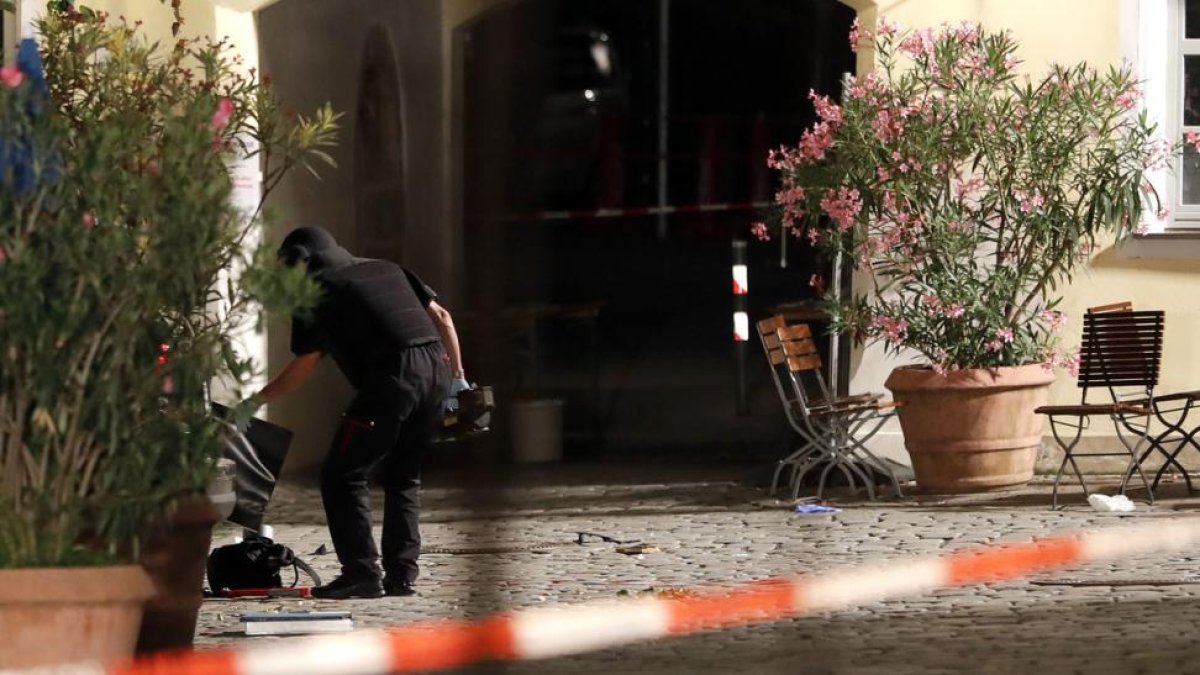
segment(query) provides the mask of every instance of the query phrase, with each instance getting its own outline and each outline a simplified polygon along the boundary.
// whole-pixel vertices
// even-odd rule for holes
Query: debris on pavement
[[[662,550],[652,544],[638,543],[633,545],[623,546],[618,546],[615,550],[619,553],[627,555],[638,555],[648,553],[660,553]]]
[[[620,545],[631,544],[635,544],[639,543],[639,539],[618,539],[612,536],[598,533],[581,531],[576,532],[577,538],[576,543],[580,545],[587,543],[589,538]]]
[[[298,612],[260,612],[241,614],[241,622],[246,635],[289,635],[319,633],[344,632],[352,631],[354,627],[351,613],[343,611],[302,611]]]
[[[1105,496],[1101,494],[1095,493],[1088,496],[1088,502],[1095,510],[1103,512],[1132,512],[1136,508],[1133,502],[1124,495]]]
[[[770,509],[781,508],[793,509],[795,506],[803,504],[820,504],[824,505],[829,502],[819,497],[800,497],[795,499],[780,499],[776,498],[757,500],[750,503],[753,507]]]
[[[661,588],[649,587],[641,591],[630,591],[626,589],[621,590],[617,592],[618,597],[639,597],[652,596],[667,599],[694,597],[699,595],[698,591],[685,587],[679,587],[665,587]]]
[[[808,504],[797,504],[793,509],[795,513],[802,514],[821,514],[838,513],[842,509],[821,504],[810,503]]]
[[[324,555],[329,553],[328,549],[325,544],[321,544],[311,555]]]

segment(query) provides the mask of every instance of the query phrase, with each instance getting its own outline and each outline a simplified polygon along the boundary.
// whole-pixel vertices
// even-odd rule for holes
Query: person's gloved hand
[[[257,411],[266,402],[257,394],[240,402],[232,408],[229,421],[233,424],[239,433],[245,433],[254,415]]]
[[[451,384],[448,397],[446,401],[446,410],[450,412],[458,411],[460,405],[457,397],[460,392],[471,390],[471,386],[465,378],[465,374],[460,373],[459,376],[455,377]]]

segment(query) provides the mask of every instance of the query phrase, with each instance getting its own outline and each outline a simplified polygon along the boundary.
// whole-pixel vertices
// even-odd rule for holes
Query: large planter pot
[[[954,371],[941,375],[926,367],[904,367],[895,369],[885,383],[895,399],[904,403],[899,413],[905,444],[912,460],[916,481],[921,491],[935,493],[967,493],[1020,485],[1032,479],[1043,430],[1043,419],[1033,411],[1045,403],[1054,374],[1037,364],[1025,366]]]
[[[145,617],[137,643],[138,653],[190,647],[193,643],[199,609],[203,600],[203,580],[214,526],[222,519],[222,515],[207,496],[199,495],[181,502],[165,524],[153,531],[144,542],[139,562],[152,579],[156,592],[145,604]]]
[[[142,616],[143,602],[153,594],[155,589],[140,566],[131,565],[106,567],[0,569],[0,667],[16,669],[81,661],[109,661],[128,657],[133,652]]]

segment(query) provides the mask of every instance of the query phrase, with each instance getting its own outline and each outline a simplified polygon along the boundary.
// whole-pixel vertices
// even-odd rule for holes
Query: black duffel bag
[[[293,550],[266,537],[254,536],[234,544],[222,546],[211,551],[207,564],[207,573],[209,586],[213,594],[219,594],[223,590],[233,590],[279,588],[283,585],[281,571],[291,566],[294,576],[290,586],[294,587],[298,582],[301,569],[314,580],[314,585],[321,585],[320,577],[309,565],[295,555]]]

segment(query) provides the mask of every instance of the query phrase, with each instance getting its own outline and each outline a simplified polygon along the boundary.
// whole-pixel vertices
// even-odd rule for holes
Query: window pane
[[[1181,192],[1183,205],[1193,205],[1200,204],[1200,155],[1192,145],[1185,145],[1181,165],[1181,179],[1182,187]]]
[[[1182,98],[1183,112],[1183,125],[1188,126],[1200,126],[1200,55],[1184,57],[1184,89]]]
[[[1185,12],[1185,38],[1190,39],[1195,39],[1200,38],[1200,0],[1187,0]]]

